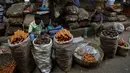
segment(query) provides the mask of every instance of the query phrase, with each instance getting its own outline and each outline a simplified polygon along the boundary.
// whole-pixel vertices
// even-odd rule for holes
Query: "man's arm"
[[[30,23],[28,31],[29,35],[32,31],[33,33],[33,28]]]
[[[31,24],[29,26],[28,33],[31,34],[39,34],[35,32],[33,32],[33,28]]]

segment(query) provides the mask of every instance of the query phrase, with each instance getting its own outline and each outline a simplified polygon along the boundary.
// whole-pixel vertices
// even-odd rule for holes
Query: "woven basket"
[[[117,51],[117,55],[123,56],[124,57],[128,56],[129,53],[127,52],[130,50],[130,46],[126,41],[125,44],[127,47],[118,45]]]
[[[84,61],[80,59],[78,59],[78,58],[74,56],[74,58],[75,62],[82,66],[87,67],[95,67],[99,65],[102,61],[104,56],[104,54],[101,48],[100,47],[100,46],[95,45],[97,44],[92,43],[88,44],[98,50],[101,56],[97,62],[90,62],[92,63],[85,61]]]

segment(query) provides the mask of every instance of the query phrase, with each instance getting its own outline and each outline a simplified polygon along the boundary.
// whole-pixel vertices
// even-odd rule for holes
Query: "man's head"
[[[35,15],[35,22],[38,26],[41,22],[41,20],[40,15]]]
[[[102,12],[102,7],[101,6],[97,6],[96,9],[98,13]]]

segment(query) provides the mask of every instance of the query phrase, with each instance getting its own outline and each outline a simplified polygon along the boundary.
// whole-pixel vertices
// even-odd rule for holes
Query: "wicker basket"
[[[91,43],[89,45],[95,48],[99,51],[101,57],[97,60],[99,61],[93,62],[90,63],[90,62],[83,61],[85,60],[78,59],[78,58],[74,56],[74,58],[75,62],[82,66],[87,67],[95,67],[99,65],[102,61],[104,56],[104,54],[101,48],[100,47],[100,46],[95,45],[97,44]]]
[[[130,49],[130,47],[128,43],[126,41],[125,44],[127,47],[118,45],[117,51],[117,55],[123,56],[124,57],[128,56],[129,53],[128,52]]]

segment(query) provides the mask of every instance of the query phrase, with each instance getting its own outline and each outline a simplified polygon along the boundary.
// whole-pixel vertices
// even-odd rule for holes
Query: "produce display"
[[[116,54],[120,56],[121,56],[125,57],[129,55],[129,49],[130,51],[129,43],[128,43],[121,38],[118,40],[118,46]]]
[[[103,30],[102,34],[105,36],[114,37],[118,36],[118,32],[115,30],[111,28],[108,29],[104,30]]]
[[[17,30],[17,31],[13,33],[15,34],[10,37],[10,43],[13,44],[19,43],[24,41],[28,36],[28,33],[25,33],[25,32],[21,30]]]
[[[96,60],[93,54],[85,53],[83,56],[83,60],[89,62],[96,62]]]
[[[125,44],[125,41],[123,39],[119,39],[118,44],[119,45],[121,46]]]
[[[49,44],[50,43],[50,39],[48,34],[44,33],[40,33],[42,34],[37,38],[36,39],[34,42],[36,44],[40,44],[38,45],[45,44]]]
[[[99,51],[97,50],[93,47],[85,44],[81,44],[80,46],[76,48],[74,55],[76,58],[82,61],[90,63],[94,63],[97,62],[100,56]]]
[[[14,62],[10,62],[5,65],[3,66],[0,66],[0,73],[13,73],[14,69],[15,69],[16,63]]]
[[[128,43],[123,40],[124,39],[119,39],[118,41],[118,45],[124,47],[129,47]]]
[[[68,30],[64,29],[62,29],[58,31],[55,35],[55,37],[59,43],[60,42],[69,41],[70,40],[72,35],[71,34]]]

